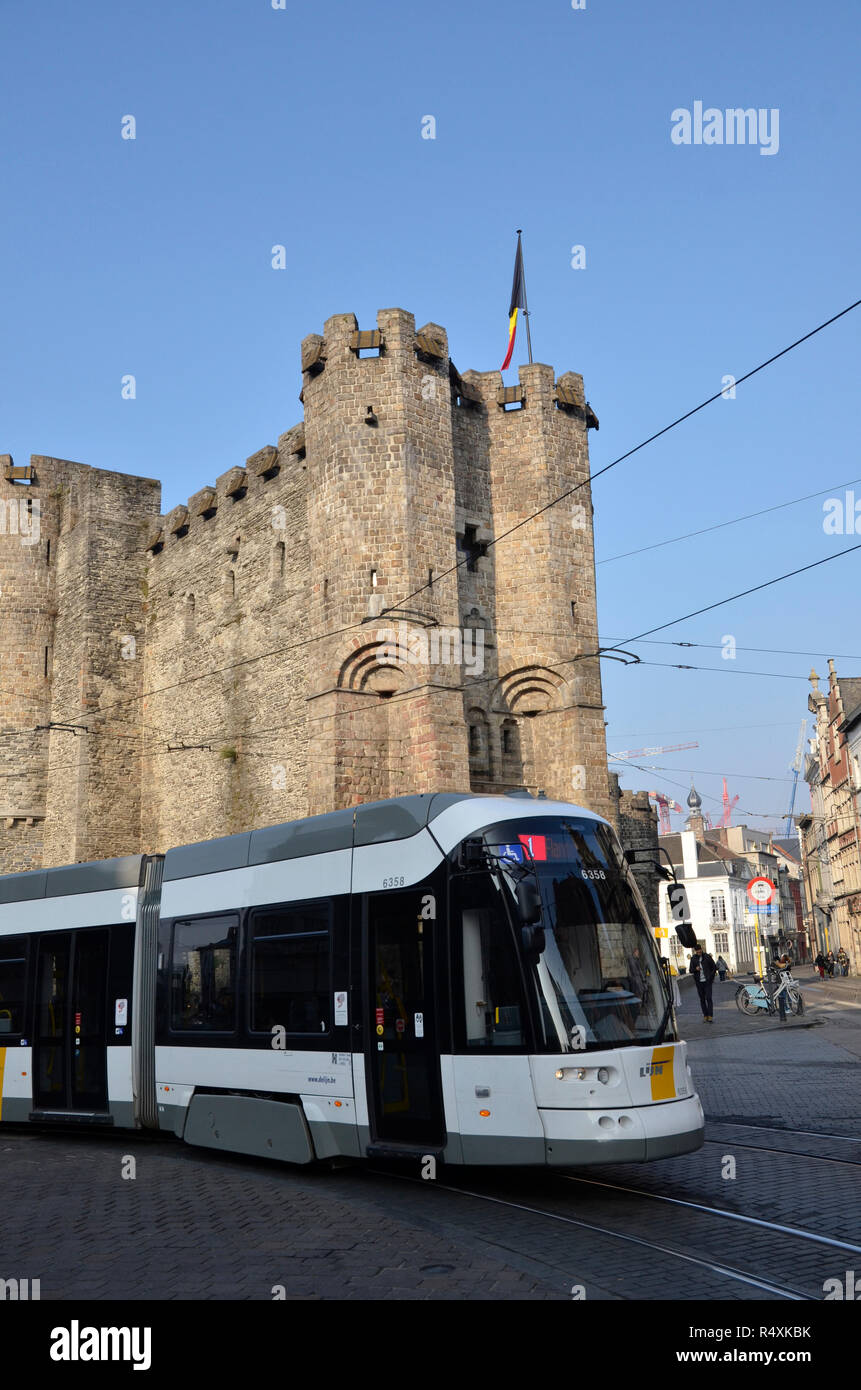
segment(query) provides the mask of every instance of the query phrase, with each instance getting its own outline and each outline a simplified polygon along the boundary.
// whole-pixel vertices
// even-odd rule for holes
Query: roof
[[[861,714],[861,678],[837,678],[844,711],[844,725],[854,722]]]
[[[409,795],[360,805],[316,816],[169,849],[164,856],[164,881],[173,880],[409,838],[428,826],[448,808],[462,801],[499,801],[501,797],[465,792],[447,792]],[[146,855],[133,856],[0,876],[0,904],[97,891],[140,886]],[[547,801],[522,791],[507,793],[507,797],[520,798],[529,804],[523,810],[549,805]],[[583,808],[577,808],[581,814],[592,815]]]
[[[800,863],[800,851],[797,837],[791,837],[789,838],[774,838],[773,843],[782,855],[796,863]]]
[[[105,860],[31,871],[0,877],[0,904],[19,902],[91,892],[139,887],[144,856],[135,855]]]
[[[164,880],[168,881],[215,872],[280,861],[366,845],[409,838],[419,832],[451,805],[471,797],[469,793],[431,793],[411,795],[370,803],[217,839],[195,843],[168,850],[165,856]]]
[[[364,846],[407,839],[424,829],[453,805],[465,801],[480,803],[516,799],[524,801],[524,814],[553,804],[545,798],[534,798],[527,790],[498,795],[461,792],[414,794],[353,807],[270,827],[171,849],[165,855],[164,881],[168,881]],[[580,814],[593,815],[584,808],[577,808]]]
[[[712,852],[712,856],[717,859],[732,861],[741,856],[736,852],[731,850],[721,842],[710,838],[707,835],[705,838],[708,849]]]
[[[698,863],[711,864],[737,860],[740,856],[735,852],[729,850],[720,843],[710,839],[706,836],[705,841],[695,840]],[[683,854],[680,833],[675,833],[659,837],[659,843],[669,854],[671,861],[674,865],[683,863]]]

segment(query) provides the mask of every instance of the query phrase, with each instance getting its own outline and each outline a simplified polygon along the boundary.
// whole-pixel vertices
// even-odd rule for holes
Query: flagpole
[[[521,235],[522,229],[517,229],[518,241],[521,248],[521,260],[523,284],[524,306],[524,317],[526,321],[527,340],[529,360],[530,365],[534,364],[532,352],[527,293],[526,291],[525,268],[522,261],[522,252]]]

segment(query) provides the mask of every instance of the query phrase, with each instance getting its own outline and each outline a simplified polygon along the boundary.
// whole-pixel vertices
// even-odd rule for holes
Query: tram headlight
[[[597,1070],[597,1078],[600,1083],[607,1084],[610,1079],[610,1074],[607,1068],[602,1067]]]
[[[565,1073],[563,1069],[557,1069],[555,1073],[556,1079],[564,1079]]]

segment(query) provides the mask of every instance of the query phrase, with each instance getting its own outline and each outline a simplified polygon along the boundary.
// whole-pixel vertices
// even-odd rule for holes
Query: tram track
[[[809,1292],[765,1275],[742,1269],[722,1259],[693,1254],[628,1231],[622,1231],[561,1212],[552,1211],[492,1194],[437,1181],[430,1184],[411,1175],[376,1168],[365,1170],[388,1179],[393,1178],[428,1190],[430,1185],[436,1191],[468,1198],[523,1214],[562,1224],[614,1241],[630,1244],[677,1262],[693,1266],[723,1279],[735,1282],[788,1301],[817,1301]],[[515,1251],[519,1248],[495,1239],[490,1242],[495,1246]],[[650,1196],[645,1192],[626,1189],[635,1195]],[[779,1233],[784,1234],[784,1228],[774,1227]],[[553,1174],[560,1178],[568,1175]]]
[[[749,1151],[775,1154],[786,1157],[795,1157],[842,1166],[861,1167],[861,1157],[857,1160],[841,1159],[819,1154],[815,1154],[805,1150],[795,1150],[757,1144],[748,1144],[734,1140],[722,1140],[705,1138],[704,1143],[718,1146],[725,1149],[728,1143],[732,1143],[735,1148],[745,1149]]]
[[[813,1137],[836,1141],[861,1144],[861,1136],[851,1136],[839,1135],[824,1131],[811,1131],[774,1126],[755,1125],[744,1121],[732,1120],[714,1116],[707,1116],[707,1121],[711,1124],[728,1127],[742,1128],[785,1135],[798,1135],[804,1137]]]
[[[653,1192],[647,1189],[635,1188],[599,1179],[587,1178],[566,1174],[557,1174],[561,1180],[607,1189],[688,1209],[711,1216],[742,1223],[777,1232],[782,1235],[841,1250],[854,1255],[861,1255],[861,1246],[797,1227],[788,1226],[750,1215],[718,1208],[705,1204]]]
[[[742,1211],[734,1211],[686,1196],[674,1196],[622,1181],[611,1170],[604,1178],[546,1170],[536,1182],[536,1173],[482,1174],[482,1182],[461,1186],[459,1173],[454,1181],[429,1184],[443,1192],[506,1209],[513,1214],[580,1230],[595,1237],[650,1251],[656,1259],[687,1268],[718,1280],[718,1289],[708,1297],[739,1297],[726,1289],[726,1280],[777,1299],[819,1301],[826,1279],[834,1276],[833,1260],[852,1265],[861,1257],[861,1243]],[[861,1168],[861,1141],[858,1137],[713,1119],[710,1128],[740,1130],[745,1139],[707,1138],[706,1145],[761,1151],[773,1160],[776,1156],[840,1168]],[[590,1209],[573,1211],[546,1191],[549,1185],[558,1189],[562,1183],[589,1195]],[[725,1258],[728,1232],[736,1227],[740,1249],[758,1251],[758,1270]],[[780,1134],[790,1143],[807,1140],[804,1150],[756,1142],[760,1134],[771,1140]],[[813,1152],[816,1142],[842,1146],[847,1158]],[[595,1250],[576,1254],[576,1259],[594,1265]],[[676,1212],[670,1223],[658,1214],[662,1208]],[[506,1232],[491,1243],[516,1250],[506,1245]],[[783,1269],[792,1269],[797,1283],[784,1278]],[[543,1189],[539,1206],[531,1199],[537,1188]],[[600,1257],[595,1282],[601,1284]],[[818,1168],[823,1181],[828,1169]],[[649,1282],[655,1278],[650,1266]]]

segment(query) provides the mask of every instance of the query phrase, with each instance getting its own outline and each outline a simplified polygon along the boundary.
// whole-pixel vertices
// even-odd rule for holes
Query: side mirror
[[[528,877],[519,881],[516,887],[517,900],[521,923],[525,926],[534,926],[542,921],[542,908],[540,891],[533,877]]]
[[[683,946],[689,949],[694,949],[698,944],[696,934],[691,924],[687,923],[683,923],[676,926],[676,931],[678,938]]]
[[[461,843],[459,860],[461,869],[468,871],[483,868],[485,861],[485,848],[483,840],[479,838],[470,838]]]
[[[546,949],[546,937],[544,928],[540,926],[522,926],[521,933],[523,947],[526,958],[533,963],[537,963],[538,959]]]

